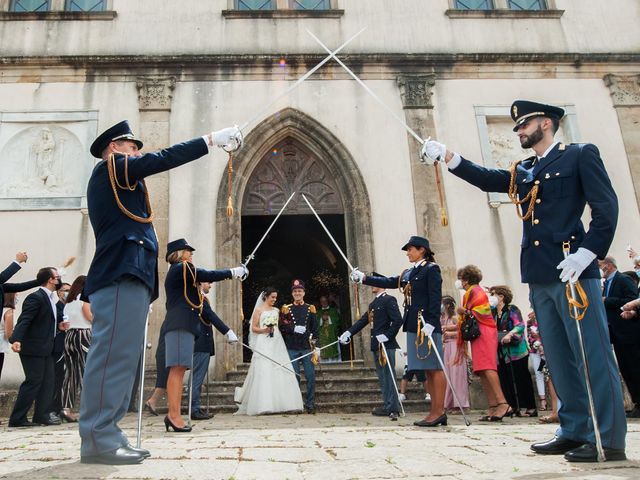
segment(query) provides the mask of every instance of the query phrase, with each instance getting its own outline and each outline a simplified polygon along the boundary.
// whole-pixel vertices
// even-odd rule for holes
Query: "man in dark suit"
[[[141,463],[150,453],[146,450],[133,448],[117,423],[126,415],[141,350],[150,303],[158,297],[158,280],[157,265],[158,243],[153,224],[153,214],[145,180],[148,176],[175,168],[208,154],[210,147],[230,145],[238,147],[242,140],[240,131],[236,128],[227,128],[153,153],[141,154],[142,142],[136,138],[125,120],[111,127],[96,138],[90,149],[92,155],[99,159],[90,177],[87,192],[88,213],[96,241],[95,254],[88,273],[84,293],[89,298],[93,314],[92,344],[87,356],[80,410],[81,463],[128,464]]]
[[[508,193],[523,224],[521,247],[521,281],[529,284],[531,303],[536,314],[548,364],[561,404],[559,411],[560,427],[551,441],[531,445],[531,449],[538,454],[563,454],[566,460],[574,462],[594,462],[598,460],[595,436],[591,418],[576,320],[571,316],[566,294],[567,282],[575,283],[579,280],[589,305],[580,323],[590,370],[590,381],[595,409],[606,460],[625,460],[626,425],[621,386],[609,338],[596,258],[604,258],[613,239],[618,218],[618,202],[597,147],[592,144],[563,144],[553,139],[565,111],[558,107],[518,99],[511,105],[511,115],[515,123],[514,130],[523,148],[533,148],[535,155],[522,161],[515,162],[509,170],[484,168],[447,149],[444,144],[431,140],[425,140],[421,154],[426,164],[443,159],[452,173],[484,191]],[[591,213],[589,229],[585,231],[581,217],[588,203]],[[567,246],[570,251],[565,259],[564,252]]]
[[[53,414],[68,421],[72,422],[76,421],[75,418],[67,414],[63,411],[62,398],[62,386],[64,379],[65,372],[64,367],[64,347],[66,335],[66,330],[69,324],[64,317],[64,309],[67,295],[71,286],[69,283],[63,282],[57,293],[59,301],[56,304],[56,315],[57,327],[52,354],[54,365],[54,375],[55,377],[52,404],[50,410]]]
[[[370,343],[383,400],[383,407],[375,409],[372,414],[376,416],[387,416],[393,421],[397,421],[400,410],[396,381],[391,372],[395,372],[395,352],[399,347],[395,338],[403,322],[402,316],[395,298],[387,294],[385,288],[373,286],[371,290],[375,297],[369,305],[368,311],[346,331],[338,338],[342,344],[348,344],[351,336],[361,331],[365,326],[370,325]],[[384,356],[382,343],[388,354],[388,358]],[[372,276],[380,277],[380,274],[373,272]],[[391,369],[385,364],[389,362]]]
[[[627,303],[637,298],[636,287],[633,281],[626,275],[619,272],[614,257],[608,256],[598,262],[604,279],[603,292],[603,298],[609,326],[610,337],[621,374],[626,384],[634,404],[633,408],[626,416],[634,419],[640,417],[640,323],[637,317],[629,320],[621,318],[621,307]]]
[[[12,344],[12,350],[19,353],[26,380],[20,386],[17,398],[9,420],[9,427],[28,427],[36,424],[51,425],[60,423],[59,418],[51,414],[50,409],[53,395],[54,369],[52,354],[57,327],[56,316],[57,290],[61,284],[57,269],[48,267],[39,270],[36,279],[41,287],[25,298],[20,316],[9,340]],[[27,414],[35,400],[33,422],[28,421]]]
[[[28,258],[26,252],[18,252],[16,255],[16,260],[11,263],[7,268],[0,273],[0,299],[4,298],[4,293],[13,293],[20,292],[39,286],[38,280],[34,280],[20,283],[6,283],[13,275],[21,269],[21,264],[26,262]]]

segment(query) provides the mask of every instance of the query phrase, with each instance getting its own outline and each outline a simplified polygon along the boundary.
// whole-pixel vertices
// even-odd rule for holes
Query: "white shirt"
[[[82,309],[84,302],[80,300],[80,295],[78,295],[75,300],[65,305],[64,310],[65,319],[71,323],[69,329],[82,329],[91,328],[92,324],[85,317],[83,313]]]
[[[55,321],[54,322],[54,338],[57,332],[57,313],[56,304],[59,300],[59,298],[56,291],[53,292],[46,288],[41,286],[42,287],[38,287],[43,290],[49,299],[52,310],[52,313]]]
[[[0,317],[0,353],[7,353],[11,351],[10,344],[5,337],[5,324],[4,317],[6,312],[12,308],[3,308],[2,313],[2,317]]]

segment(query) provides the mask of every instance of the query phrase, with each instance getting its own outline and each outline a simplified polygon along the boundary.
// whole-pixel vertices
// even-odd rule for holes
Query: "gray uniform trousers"
[[[82,442],[81,447],[81,456],[87,456],[101,454],[118,448],[128,443],[127,438],[117,424],[127,412],[143,341],[145,324],[149,310],[151,292],[142,282],[132,278],[121,279],[106,287],[101,289],[90,295],[91,310],[93,314],[92,333],[92,341],[86,360],[80,409],[79,429]]]
[[[536,315],[547,362],[553,383],[560,400],[559,409],[560,426],[556,433],[560,437],[587,443],[595,444],[595,436],[589,410],[589,404],[584,378],[584,371],[575,319],[570,318],[564,283],[556,282],[548,284],[530,284],[530,300]],[[581,323],[586,355],[590,370],[590,376],[595,408],[603,446],[616,449],[625,449],[626,421],[620,379],[613,355],[599,279],[585,279],[580,281],[589,301],[589,306]]]
[[[374,361],[383,400],[384,410],[390,413],[394,412],[399,414],[400,410],[400,406],[396,390],[395,380],[390,373],[388,365],[381,366],[379,361],[380,359],[380,355],[379,351],[373,351]],[[392,372],[395,372],[395,349],[387,349]]]

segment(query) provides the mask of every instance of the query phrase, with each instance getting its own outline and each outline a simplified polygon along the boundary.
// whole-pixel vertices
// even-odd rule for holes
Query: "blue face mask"
[[[636,270],[635,272],[638,277],[640,278],[640,270]]]

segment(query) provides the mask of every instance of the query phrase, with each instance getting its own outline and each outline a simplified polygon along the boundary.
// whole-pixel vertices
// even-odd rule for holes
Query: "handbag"
[[[470,311],[466,311],[460,327],[462,341],[472,341],[479,337],[481,333],[479,327],[478,323],[474,315]]]

